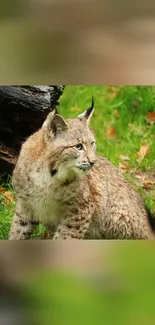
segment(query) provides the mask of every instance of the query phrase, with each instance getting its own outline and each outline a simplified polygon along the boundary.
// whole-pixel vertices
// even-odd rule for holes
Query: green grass
[[[12,215],[15,208],[15,206],[14,202],[10,202],[10,200],[5,197],[5,193],[12,192],[11,182],[11,178],[9,176],[7,180],[5,183],[1,182],[0,189],[0,240],[9,238],[8,237],[8,233],[10,228]]]
[[[129,247],[127,243],[123,245],[117,245],[113,251],[114,256],[112,268],[109,268],[109,273],[112,283],[107,284],[107,280],[104,276],[104,270],[102,273],[103,275],[99,278],[96,276],[92,278],[86,275],[79,276],[70,271],[66,271],[62,268],[51,272],[39,272],[27,282],[26,291],[32,302],[33,308],[37,307],[38,324],[51,324],[51,319],[54,324],[103,324],[153,324],[155,319],[154,298],[154,291],[152,285],[152,278],[155,267],[155,263],[151,256],[150,249],[146,249],[140,245],[134,245],[133,253],[130,255],[132,242]],[[107,263],[110,263],[108,258]],[[129,254],[131,257],[129,261]]]
[[[58,108],[59,112],[65,117],[73,117],[83,111],[90,106],[92,95],[95,97],[95,111],[90,126],[94,130],[97,144],[97,152],[103,156],[107,157],[114,165],[118,166],[121,160],[119,155],[127,156],[129,157],[129,161],[123,163],[127,164],[129,169],[127,174],[125,174],[133,183],[134,179],[133,175],[138,171],[144,173],[152,173],[155,165],[155,125],[150,125],[146,119],[147,113],[150,112],[155,112],[155,87],[151,86],[119,86],[115,87],[105,86],[66,86],[64,93],[60,99],[60,104]],[[8,230],[10,226],[10,221],[12,213],[8,207],[0,204],[0,239],[7,238]],[[144,191],[141,185],[137,187],[149,207],[153,210],[155,209],[155,204],[154,197],[155,191],[153,185],[151,190]],[[144,159],[138,163],[136,154],[143,145],[148,145],[150,149],[150,153],[146,155]],[[112,132],[113,129],[113,138],[107,137],[107,131]],[[41,234],[42,230],[40,227],[35,237]],[[4,199],[0,196],[1,204]]]
[[[155,142],[154,132],[155,134],[155,126],[149,126],[145,119],[148,111],[155,111],[155,87],[126,86],[126,87],[121,86],[115,87],[117,94],[113,97],[111,87],[101,86],[68,86],[60,100],[60,112],[66,117],[74,117],[78,111],[74,110],[78,107],[80,112],[90,106],[92,94],[95,98],[95,111],[94,116],[91,122],[91,127],[94,129],[98,147],[98,153],[107,157],[113,164],[118,165],[120,160],[119,157],[120,154],[129,155],[131,164],[133,166],[142,169],[153,167],[155,160],[155,145],[152,144]],[[135,154],[143,143],[145,144],[145,142],[151,146],[151,153],[139,164],[137,163]],[[109,127],[114,127],[116,131],[116,136],[114,140],[107,139],[105,131]]]

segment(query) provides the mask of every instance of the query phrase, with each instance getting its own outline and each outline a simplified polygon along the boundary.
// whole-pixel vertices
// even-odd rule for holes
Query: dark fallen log
[[[35,86],[0,86],[0,173],[11,173],[17,160],[17,159],[21,145],[29,135],[39,129],[47,115],[51,111],[60,103],[58,101],[64,89],[64,86],[51,86],[47,85],[43,86]]]

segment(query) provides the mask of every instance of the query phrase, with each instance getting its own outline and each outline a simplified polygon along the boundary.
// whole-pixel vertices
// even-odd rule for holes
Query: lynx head
[[[60,115],[56,112],[55,114],[51,113],[48,116],[43,126],[45,130],[45,135],[48,154],[50,164],[49,168],[52,176],[56,178],[63,183],[69,182],[73,181],[76,177],[81,176],[87,171],[95,165],[96,157],[95,151],[96,149],[96,145],[94,137],[89,128],[89,123],[94,110],[94,101],[92,98],[92,105],[83,113],[72,119],[65,119]]]

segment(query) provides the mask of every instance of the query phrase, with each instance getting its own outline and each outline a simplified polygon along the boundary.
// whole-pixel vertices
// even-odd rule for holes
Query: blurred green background
[[[65,324],[69,325],[73,324],[78,325],[78,324],[91,325],[98,324],[135,325],[139,324],[146,325],[153,325],[155,322],[155,310],[154,306],[155,292],[154,275],[155,269],[154,248],[154,244],[142,241],[138,242],[115,242],[108,241],[105,247],[101,242],[92,254],[93,258],[90,264],[89,258],[85,255],[86,264],[83,271],[83,260],[77,259],[81,265],[81,272],[69,266],[66,261],[66,268],[60,262],[60,267],[49,271],[36,272],[35,276],[33,275],[31,279],[27,281],[26,287],[26,292],[32,300],[32,306],[39,324]],[[100,267],[94,274],[90,274],[91,267],[98,262],[97,257],[100,261]],[[75,253],[75,247],[78,251],[78,244],[73,246],[70,261]],[[67,250],[63,252],[67,258]],[[86,245],[83,241],[83,249]],[[90,242],[91,248],[94,243]],[[88,256],[91,251],[88,250]],[[107,256],[105,264],[105,255]]]
[[[58,107],[59,112],[65,117],[74,117],[86,109],[91,105],[92,94],[95,98],[95,112],[90,124],[91,128],[94,132],[97,144],[97,152],[103,156],[107,157],[113,164],[119,167],[128,179],[137,189],[143,197],[152,212],[155,210],[155,124],[155,86],[66,86],[63,94],[60,99],[60,104]],[[0,239],[7,239],[12,216],[15,206],[15,202],[9,180],[7,184],[1,184],[0,197]],[[41,226],[33,236],[39,238],[42,234],[42,227]]]
[[[154,252],[155,248],[154,241],[76,241],[72,240],[72,245],[70,241],[29,241],[12,241],[2,242],[0,246],[0,285],[7,285],[3,294],[5,297],[5,302],[17,300],[18,305],[12,306],[3,304],[3,310],[10,319],[9,325],[24,324],[19,322],[13,323],[10,308],[19,313],[15,316],[22,314],[26,325],[48,325],[52,324],[81,325],[119,324],[135,325],[139,324],[146,325],[154,325],[155,321],[155,310],[154,306],[155,294],[155,286],[154,281],[155,265]],[[0,309],[2,306],[2,301],[0,301]],[[2,297],[1,290],[0,297]]]

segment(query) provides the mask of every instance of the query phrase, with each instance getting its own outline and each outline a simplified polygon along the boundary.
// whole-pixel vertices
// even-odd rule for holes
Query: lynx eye
[[[83,150],[83,145],[80,143],[78,144],[74,147],[78,150]]]

